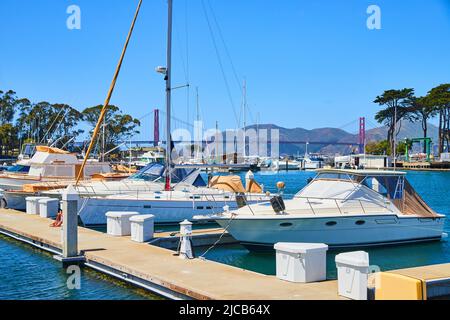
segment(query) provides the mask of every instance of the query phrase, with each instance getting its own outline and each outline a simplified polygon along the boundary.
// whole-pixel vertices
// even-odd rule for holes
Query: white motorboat
[[[308,153],[303,159],[301,165],[301,169],[306,170],[315,170],[320,169],[324,166],[323,165],[324,162],[322,158],[315,156],[310,156]]]
[[[250,205],[237,210],[231,210],[208,218],[213,219],[223,227],[236,239],[249,248],[273,247],[276,242],[288,242],[325,243],[332,247],[348,247],[371,246],[437,240],[442,239],[445,216],[434,212],[414,190],[407,180],[404,172],[384,171],[352,170],[320,169],[316,177],[292,199],[283,201],[280,197],[275,197],[269,202]],[[195,218],[203,219],[208,217],[200,216]]]
[[[6,171],[0,174],[0,189],[9,190],[21,190],[24,185],[46,182],[53,182],[73,179],[77,176],[81,169],[81,161],[77,159],[76,155],[60,149],[44,146],[36,146],[36,152],[31,159],[26,161],[26,164],[22,163],[26,160],[21,161],[14,167],[19,170]],[[82,177],[88,178],[97,173],[111,173],[110,164],[96,161],[88,161],[83,170]],[[20,170],[25,168],[26,171]]]
[[[95,179],[82,181],[74,188],[81,197],[103,197],[121,194],[136,194],[146,192],[160,191],[164,190],[164,178],[166,167],[160,163],[151,163],[138,172],[124,179],[118,180],[101,180]],[[60,199],[67,186],[74,183],[73,179],[67,181],[35,183],[31,186],[25,185],[22,190],[9,190],[4,192],[0,205],[11,209],[20,210],[25,210],[26,206],[26,197],[35,196],[40,196],[56,198]],[[200,176],[199,170],[191,169],[173,169],[171,173],[173,184],[181,188],[192,186],[204,186],[206,185]]]
[[[164,163],[165,157],[164,153],[158,149],[154,151],[149,151],[145,153],[137,159],[138,160],[131,163],[131,164],[139,169],[145,168],[148,165],[154,163]]]
[[[295,160],[291,160],[285,159],[287,160],[275,160],[273,164],[275,166],[275,170],[279,171],[286,170],[288,171],[293,170],[300,170],[301,168],[301,162]]]

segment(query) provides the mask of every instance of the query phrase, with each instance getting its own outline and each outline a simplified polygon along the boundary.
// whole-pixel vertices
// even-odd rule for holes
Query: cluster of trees
[[[366,151],[368,154],[381,155],[388,154],[392,154],[392,152],[390,144],[387,139],[379,142],[374,141],[367,143],[366,147]],[[407,140],[408,141],[401,141],[397,143],[397,147],[396,150],[397,154],[405,154],[406,150],[406,148],[411,149],[412,145],[411,141]]]
[[[399,90],[388,90],[374,100],[374,102],[385,108],[376,113],[375,119],[381,124],[387,126],[388,130],[387,141],[376,144],[369,144],[367,151],[377,149],[383,149],[393,156],[395,138],[398,134],[401,128],[401,120],[407,120],[413,122],[420,122],[423,130],[423,137],[426,138],[428,134],[428,123],[432,118],[439,117],[439,152],[442,153],[445,145],[449,151],[450,143],[450,84],[442,84],[430,90],[426,96],[415,96],[415,90],[411,88],[406,88]],[[397,149],[399,154],[402,151]]]
[[[87,108],[81,112],[66,104],[53,104],[46,102],[33,103],[27,98],[18,98],[16,92],[11,90],[7,91],[0,90],[0,156],[15,155],[23,143],[31,142],[44,144],[55,143],[56,146],[72,149],[76,140],[84,131],[79,127],[83,122],[88,124],[93,129],[97,122],[102,105]],[[134,135],[139,133],[140,121],[127,114],[123,114],[117,106],[109,106],[105,120],[101,138],[97,140],[96,150],[100,151],[101,143],[105,141],[105,150],[109,150],[115,147],[119,142],[128,140]]]

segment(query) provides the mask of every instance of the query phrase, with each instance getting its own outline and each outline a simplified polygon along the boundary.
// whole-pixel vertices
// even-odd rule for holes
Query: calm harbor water
[[[13,240],[0,236],[0,299],[135,299],[157,299],[157,297],[146,293],[93,271],[86,269],[82,270],[81,290],[69,290],[66,285],[68,275],[50,255]],[[439,242],[368,249],[372,265],[378,265],[382,270],[386,270],[438,263],[450,262],[450,245],[448,241]],[[437,212],[445,214],[450,217],[450,172],[409,172],[407,176],[416,189],[422,196]],[[274,253],[253,253],[238,245],[216,247],[210,251],[205,258],[267,274],[275,274],[275,258]],[[255,174],[256,179],[265,185],[266,189],[275,192],[277,182],[283,180],[286,184],[286,194],[293,195],[305,185],[308,178],[314,176],[314,172],[282,172],[276,173],[263,172]],[[328,253],[328,277],[335,278],[334,256],[339,252],[333,251]],[[450,234],[450,220],[447,220],[445,230]],[[197,248],[198,255],[208,248]],[[178,227],[169,227],[168,230],[176,230]],[[155,227],[164,230],[168,227]]]
[[[157,297],[151,295],[142,290],[131,287],[124,283],[103,275],[97,272],[86,269],[82,269],[81,278],[81,290],[69,290],[66,284],[68,276],[58,261],[54,260],[51,255],[0,235],[0,300],[10,300],[14,299],[25,300],[118,300],[132,300],[157,299]]]

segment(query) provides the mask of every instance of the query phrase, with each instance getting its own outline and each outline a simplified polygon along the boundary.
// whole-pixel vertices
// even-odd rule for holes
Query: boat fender
[[[273,210],[278,214],[283,213],[285,210],[286,209],[284,201],[282,197],[280,196],[275,196],[270,200]]]
[[[247,206],[247,200],[245,194],[241,193],[237,193],[235,199],[236,197],[236,201],[238,208],[242,208],[246,206]]]
[[[63,213],[61,209],[58,212],[57,216],[55,220],[51,225],[50,223],[50,227],[61,227],[63,223]]]

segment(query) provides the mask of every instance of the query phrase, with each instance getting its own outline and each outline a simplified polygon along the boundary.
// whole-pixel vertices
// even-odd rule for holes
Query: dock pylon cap
[[[62,200],[65,201],[75,201],[79,200],[79,195],[77,191],[71,183],[65,190],[62,195]]]

